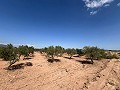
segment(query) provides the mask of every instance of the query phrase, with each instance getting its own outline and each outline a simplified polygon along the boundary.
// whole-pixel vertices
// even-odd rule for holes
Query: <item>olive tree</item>
[[[45,55],[47,53],[47,49],[49,48],[46,47],[44,48],[42,48],[38,51],[40,51],[40,53]]]
[[[34,47],[28,47],[27,45],[25,46],[21,45],[23,46],[19,46],[18,49],[19,55],[19,59],[22,54],[24,57],[28,57],[30,54],[34,54]]]
[[[34,47],[32,46],[30,47],[28,47],[29,53],[30,54],[34,54]]]
[[[45,48],[45,52],[47,55],[47,57],[52,59],[53,61],[56,54],[55,51],[55,47],[54,46],[50,46],[47,48]]]
[[[84,54],[82,50],[83,49],[76,49],[76,51],[79,56],[83,56]]]
[[[23,46],[19,46],[18,48],[19,54],[19,59],[22,54],[24,57],[28,57],[29,55],[29,50],[27,45],[25,46],[21,45]]]
[[[2,58],[7,61],[9,61],[9,64],[8,68],[9,68],[20,59],[18,59],[17,50],[16,49],[18,48],[14,48],[12,44],[8,44],[7,46],[2,48],[1,51],[1,58]]]
[[[73,55],[77,54],[77,53],[76,49],[72,48],[73,49],[69,48],[67,50],[66,48],[66,53],[71,57],[68,59],[71,59]]]
[[[60,46],[54,46],[56,47],[52,46],[49,46],[47,49],[45,46],[44,50],[42,50],[45,54],[46,52],[46,55],[47,57],[52,59],[53,61],[54,59],[55,56],[59,57],[57,56],[62,56],[62,55],[64,52],[64,48],[63,48]]]
[[[55,52],[56,56],[60,56],[61,57],[62,56],[64,52],[64,48],[60,46],[55,46]]]
[[[106,56],[106,54],[104,50],[97,47],[93,47],[92,45],[92,47],[88,46],[85,46],[83,49],[83,51],[87,58],[90,59],[92,64],[94,63],[93,60],[95,59],[99,59],[107,57]]]

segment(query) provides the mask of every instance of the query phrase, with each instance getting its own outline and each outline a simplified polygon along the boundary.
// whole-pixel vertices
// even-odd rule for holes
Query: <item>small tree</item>
[[[72,56],[76,54],[77,52],[74,48],[70,49],[72,48],[68,48],[67,50],[66,48],[66,52],[70,57],[71,60]]]
[[[99,59],[107,57],[106,56],[105,51],[102,49],[96,47],[92,47],[86,46],[83,48],[83,51],[87,58],[90,59],[92,64],[94,63],[93,60],[95,59]]]
[[[46,47],[41,49],[40,48],[40,53],[45,55],[47,53],[47,49],[49,48]]]
[[[31,53],[33,57],[34,51],[34,47],[32,46],[33,47],[28,47],[29,53],[30,55]]]
[[[83,49],[76,49],[76,51],[79,56],[83,56],[84,54],[82,50]]]
[[[8,68],[9,68],[15,63],[19,60],[18,57],[16,48],[14,48],[12,44],[8,44],[7,47],[3,47],[1,50],[1,56],[4,60],[9,61],[9,65]]]
[[[63,48],[60,46],[54,46],[56,47],[52,46],[49,46],[47,49],[45,46],[44,50],[42,50],[45,54],[46,52],[46,55],[47,57],[52,59],[53,61],[54,59],[55,56],[59,57],[57,56],[62,56],[63,52],[64,52],[64,48]]]
[[[61,57],[62,56],[64,52],[64,48],[60,46],[55,46],[55,52],[56,56],[60,56]]]
[[[55,49],[55,47],[54,46],[50,46],[47,48],[45,48],[45,51],[47,55],[47,57],[52,59],[53,61],[56,54]]]
[[[22,54],[24,57],[28,57],[30,52],[29,53],[29,48],[26,44],[26,46],[21,45],[23,46],[19,46],[18,50],[19,52],[19,59]]]

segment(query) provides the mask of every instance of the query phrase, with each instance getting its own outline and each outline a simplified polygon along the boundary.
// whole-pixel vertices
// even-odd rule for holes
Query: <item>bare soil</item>
[[[73,57],[73,59],[69,59],[61,57],[58,58],[57,57],[55,62],[51,63],[47,61],[47,58],[39,53],[36,52],[34,57],[30,59],[22,60],[22,59],[18,62],[15,64],[30,62],[34,65],[32,66],[26,66],[23,68],[15,70],[11,70],[11,71],[4,69],[8,66],[8,62],[0,60],[0,90],[120,90],[120,60],[98,60],[93,61],[96,62],[93,64],[87,63],[84,57],[78,58],[80,57]]]

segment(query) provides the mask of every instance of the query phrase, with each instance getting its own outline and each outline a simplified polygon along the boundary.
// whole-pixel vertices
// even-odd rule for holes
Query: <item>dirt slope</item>
[[[82,61],[83,59],[82,57],[81,59],[77,57],[71,60],[64,58],[58,58],[62,61],[60,62],[48,63],[46,58],[40,54],[39,53],[35,53],[35,57],[33,59],[27,60],[22,60],[17,63],[19,63],[28,61],[33,63],[33,66],[31,67],[26,67],[23,69],[21,69],[13,71],[8,71],[4,69],[7,65],[8,64],[4,61],[0,61],[0,90],[120,90],[120,61],[118,60],[110,60],[112,61],[107,60],[95,61],[94,65],[88,64],[82,64],[78,61]]]

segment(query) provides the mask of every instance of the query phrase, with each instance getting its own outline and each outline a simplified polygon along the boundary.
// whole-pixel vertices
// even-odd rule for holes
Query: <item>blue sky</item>
[[[36,47],[43,47],[53,45],[60,45],[66,48],[70,47],[71,48],[81,48],[85,46],[97,46],[101,48],[108,49],[120,49],[120,1],[118,0],[98,0],[100,1],[94,0],[0,0],[0,43],[11,43],[15,45],[24,44],[33,45]]]

